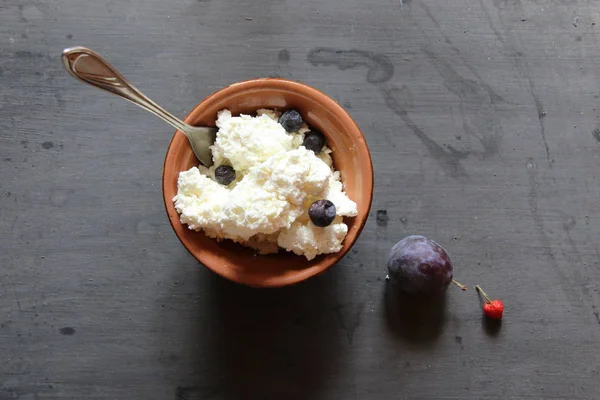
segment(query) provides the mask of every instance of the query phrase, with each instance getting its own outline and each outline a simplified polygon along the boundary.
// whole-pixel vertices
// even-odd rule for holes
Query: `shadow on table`
[[[443,330],[446,318],[446,298],[445,293],[440,296],[416,296],[404,294],[399,291],[392,282],[388,281],[385,286],[383,298],[387,325],[391,332],[398,337],[412,344],[424,346],[433,342],[439,337]]]
[[[194,363],[203,370],[199,379],[214,388],[213,393],[196,393],[181,387],[179,398],[187,400],[204,399],[268,399],[286,400],[315,398],[323,388],[327,379],[334,374],[340,362],[340,332],[331,316],[331,309],[337,304],[335,282],[330,275],[317,277],[292,287],[276,289],[253,289],[234,284],[210,273],[210,278],[202,282],[203,290],[209,290],[212,294],[210,300],[212,304],[201,307],[211,313],[210,318],[202,318],[208,326],[201,327],[197,357]]]
[[[502,320],[496,320],[485,317],[487,316],[482,316],[482,324],[483,328],[487,335],[494,337],[498,336],[500,332],[502,325]]]

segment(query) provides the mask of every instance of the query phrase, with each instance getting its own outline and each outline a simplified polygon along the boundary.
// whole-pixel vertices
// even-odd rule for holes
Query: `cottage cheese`
[[[218,113],[217,125],[219,129],[215,143],[211,148],[214,164],[210,169],[200,166],[180,173],[178,180],[178,192],[173,200],[181,221],[193,230],[203,230],[207,236],[220,240],[228,239],[256,249],[262,254],[275,253],[281,248],[311,260],[320,254],[334,253],[340,250],[348,229],[342,216],[357,216],[356,204],[344,194],[339,172],[333,170],[329,147],[325,147],[318,156],[301,145],[308,127],[304,126],[297,132],[287,133],[277,121],[278,114],[271,110],[258,110],[256,118],[245,114],[234,118],[227,109]],[[308,207],[317,199],[327,199],[335,203],[337,215],[332,224],[324,228],[315,227],[308,216]],[[221,164],[231,165],[236,170],[236,180],[226,187],[214,181],[214,169]]]

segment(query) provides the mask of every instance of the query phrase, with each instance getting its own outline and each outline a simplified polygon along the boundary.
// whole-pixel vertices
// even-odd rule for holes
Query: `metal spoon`
[[[217,129],[212,127],[196,127],[188,125],[151,100],[131,84],[113,67],[99,55],[90,49],[83,47],[66,48],[62,54],[64,66],[72,76],[86,83],[114,94],[123,98],[154,114],[183,133],[187,137],[195,155],[201,163],[208,167],[212,165],[212,156],[209,148],[215,141]]]

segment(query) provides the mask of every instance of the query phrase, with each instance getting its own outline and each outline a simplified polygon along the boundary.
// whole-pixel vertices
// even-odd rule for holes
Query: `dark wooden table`
[[[1,0],[0,15],[0,399],[361,399],[600,399],[600,119],[600,2],[579,0],[417,0],[347,1],[237,0],[97,0]],[[59,57],[63,48],[81,44],[101,53],[154,100],[181,116],[206,95],[232,82],[255,77],[277,76],[299,80],[322,90],[344,105],[362,128],[372,152],[376,183],[371,217],[353,250],[333,270],[297,286],[275,290],[252,290],[221,280],[197,263],[178,242],[169,224],[162,204],[160,179],[163,157],[174,130],[133,105],[75,81],[64,70]],[[451,287],[443,307],[406,318],[386,299],[385,262],[390,247],[409,233],[430,236],[449,250],[456,266],[455,277],[472,287],[467,293]],[[502,326],[486,325],[473,286],[478,283],[506,304]]]

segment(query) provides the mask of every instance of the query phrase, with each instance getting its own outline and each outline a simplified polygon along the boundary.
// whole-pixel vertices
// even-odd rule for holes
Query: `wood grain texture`
[[[474,399],[600,399],[600,263],[600,123],[599,119],[600,3],[581,0],[412,0],[379,2],[262,0],[97,0],[1,0],[0,11],[0,399]],[[226,84],[253,77],[278,76],[299,80],[324,91],[345,106],[365,133],[375,164],[375,192],[371,218],[353,250],[332,271],[298,286],[274,291],[252,290],[224,282],[196,263],[175,238],[163,209],[160,184],[162,161],[173,130],[133,105],[78,83],[67,75],[59,60],[63,47],[85,45],[102,54],[149,96],[181,117],[201,99]],[[504,299],[507,313],[500,329],[484,325],[475,291],[449,290],[444,307],[415,318],[403,318],[385,289],[385,258],[391,246],[404,236],[419,233],[435,239],[452,254],[458,279],[472,287],[479,282],[490,295]]]

